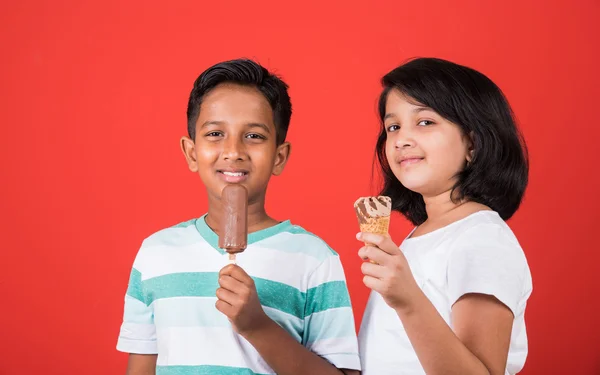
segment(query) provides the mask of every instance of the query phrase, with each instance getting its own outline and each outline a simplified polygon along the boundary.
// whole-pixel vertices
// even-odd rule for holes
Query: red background
[[[123,374],[127,357],[115,350],[128,274],[141,239],[157,230],[202,214],[207,209],[200,179],[188,171],[177,142],[186,130],[185,108],[192,82],[203,69],[220,60],[243,56],[254,58],[281,74],[290,85],[295,112],[288,137],[295,147],[285,173],[271,184],[268,208],[277,219],[288,218],[325,238],[342,256],[359,324],[368,290],[362,285],[354,236],[358,227],[351,207],[356,197],[374,192],[369,181],[378,123],[375,112],[380,76],[404,60],[414,56],[437,56],[472,66],[496,81],[510,98],[529,145],[531,157],[531,182],[522,208],[510,223],[527,253],[534,280],[534,291],[526,314],[531,351],[523,374],[600,374],[598,307],[598,247],[594,233],[598,224],[598,101],[600,97],[598,1],[511,2],[377,1],[349,7],[347,1],[300,1],[232,2],[173,1],[166,5],[126,1],[64,2],[30,1],[4,3],[0,12],[0,108],[3,120],[0,140],[2,245],[0,287],[0,374]],[[399,241],[411,227],[398,216],[393,218],[393,237]],[[312,209],[322,204],[331,208],[316,216]]]

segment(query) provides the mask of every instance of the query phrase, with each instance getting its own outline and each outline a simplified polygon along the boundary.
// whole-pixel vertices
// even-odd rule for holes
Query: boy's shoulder
[[[191,219],[166,228],[161,229],[153,233],[144,239],[142,243],[142,248],[162,246],[185,246],[197,242],[200,238],[196,229],[196,221],[199,219]]]
[[[256,242],[255,245],[263,247],[267,247],[290,253],[301,253],[304,255],[316,258],[321,261],[331,257],[337,257],[338,253],[330,247],[328,243],[316,234],[299,225],[293,224],[288,220],[282,226],[281,230],[273,235]]]

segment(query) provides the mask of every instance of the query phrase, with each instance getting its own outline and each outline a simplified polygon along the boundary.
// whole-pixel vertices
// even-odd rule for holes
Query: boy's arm
[[[123,321],[119,335],[116,350],[130,354],[126,373],[128,375],[155,375],[155,369],[158,351],[156,337],[156,328],[154,324],[154,315],[152,305],[148,305],[140,271],[133,267],[131,271],[128,287],[124,300],[124,308]]]
[[[257,327],[252,331],[243,336],[250,342],[277,374],[283,375],[304,374],[343,375],[358,375],[360,372],[356,370],[342,369],[338,369],[324,359],[309,350],[295,340],[281,327],[277,323],[270,319],[265,314],[266,319],[262,327]]]
[[[156,367],[157,355],[133,354],[132,352],[129,357],[126,375],[154,375],[157,373],[155,371]]]
[[[217,291],[218,300],[216,304],[217,309],[228,317],[236,331],[246,339],[252,345],[275,372],[281,375],[311,374],[330,375],[355,375],[360,373],[355,370],[339,369],[323,358],[312,352],[296,341],[282,328],[265,314],[260,303],[253,280],[243,269],[235,265],[228,265],[221,270],[219,281],[221,287]]]

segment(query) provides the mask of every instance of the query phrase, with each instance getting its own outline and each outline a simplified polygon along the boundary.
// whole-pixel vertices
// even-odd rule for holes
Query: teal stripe
[[[145,303],[141,278],[141,273],[134,268],[132,268],[129,281],[128,288],[126,294],[133,298]]]
[[[156,300],[160,299],[178,297],[216,297],[216,291],[219,287],[218,280],[218,272],[197,273],[191,272],[189,273],[176,273],[160,276],[143,281],[143,287],[147,292],[146,304],[149,305]],[[253,278],[257,289],[258,295],[262,305],[276,309],[299,318],[304,318],[304,308],[306,295],[299,290],[286,284],[260,278]]]
[[[325,283],[310,289],[306,294],[291,286],[278,282],[255,277],[254,280],[260,301],[262,305],[287,313],[301,319],[311,314],[333,308],[350,307],[350,300],[345,281],[336,281]],[[218,272],[207,272],[203,273],[190,272],[186,273],[175,273],[156,277],[143,281],[143,288],[146,292],[145,304],[149,305],[157,299],[180,297],[216,297],[216,291],[218,287]]]
[[[192,219],[187,221],[186,221],[173,226],[171,227],[174,228],[184,228],[188,227],[192,225],[195,225],[195,223],[197,219]]]
[[[354,339],[356,335],[353,312],[351,306],[337,309],[331,309],[314,314],[305,318],[305,324],[306,328],[304,332],[303,345],[311,344],[319,340],[339,338],[345,338]]]
[[[256,373],[246,368],[242,368],[223,366],[216,366],[205,365],[201,366],[156,366],[156,375],[270,375],[268,374]]]
[[[258,278],[253,278],[255,283],[260,301],[262,305],[273,308],[292,315],[303,320],[306,294],[295,288],[285,284],[269,280]]]
[[[216,291],[219,287],[218,282],[218,272],[212,272],[201,273],[197,272],[189,272],[187,273],[174,273],[156,277],[143,281],[144,288],[147,292],[147,297],[146,302],[148,305],[158,299],[177,297],[216,297]]]
[[[307,291],[307,303],[304,316],[334,308],[347,307],[351,306],[349,295],[345,281],[333,281],[318,285],[317,287],[312,288]]]

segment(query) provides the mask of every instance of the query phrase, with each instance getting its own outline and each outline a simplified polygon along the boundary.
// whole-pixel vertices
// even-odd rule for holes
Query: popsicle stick
[[[234,253],[230,253],[228,257],[228,264],[237,264],[236,261],[236,254]]]

